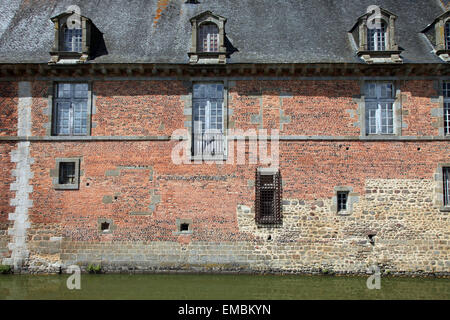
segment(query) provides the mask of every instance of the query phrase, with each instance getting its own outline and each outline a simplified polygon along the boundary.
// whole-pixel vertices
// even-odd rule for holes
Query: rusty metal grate
[[[275,174],[262,174],[256,169],[256,181],[255,185],[256,189],[255,202],[255,219],[258,224],[266,224],[273,225],[282,223],[281,202],[282,187],[281,186],[281,175],[279,171]]]

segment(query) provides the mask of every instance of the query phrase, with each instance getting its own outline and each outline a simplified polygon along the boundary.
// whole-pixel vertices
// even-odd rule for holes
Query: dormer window
[[[422,32],[428,39],[430,43],[433,46],[435,54],[444,61],[449,62],[450,60],[450,10],[444,13],[435,19],[434,22],[427,26]]]
[[[226,19],[209,11],[206,11],[190,19],[192,27],[192,43],[190,52],[187,54],[189,55],[191,64],[199,64],[203,63],[210,64],[221,64],[226,63],[226,59],[227,51],[225,45],[225,30],[224,30]]]
[[[200,26],[198,33],[198,52],[219,52],[219,29],[216,24],[210,23],[205,23]]]
[[[91,20],[79,14],[79,12],[73,11],[65,12],[52,18],[51,19],[54,24],[54,43],[51,53],[51,59],[49,64],[64,63],[81,63],[85,62],[89,59],[91,52],[91,30],[97,30],[91,21]]]
[[[399,56],[401,52],[395,40],[395,22],[397,17],[392,13],[384,9],[377,6],[369,6],[367,9],[367,13],[360,17],[359,17],[357,22],[350,31],[350,35],[353,39],[357,50],[357,55],[363,60],[368,63],[401,63],[403,59]]]

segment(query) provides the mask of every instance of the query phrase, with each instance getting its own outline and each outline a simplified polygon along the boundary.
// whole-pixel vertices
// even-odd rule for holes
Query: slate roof
[[[401,53],[405,63],[443,63],[432,52],[432,47],[421,31],[445,11],[444,4],[447,0],[241,0],[199,0],[201,4],[185,4],[185,0],[3,0],[0,3],[0,63],[44,63],[49,61],[54,34],[50,18],[62,13],[70,5],[78,5],[81,9],[81,14],[89,18],[103,34],[108,54],[96,58],[88,63],[187,63],[191,42],[191,25],[189,20],[196,15],[208,10],[227,19],[225,30],[229,41],[236,50],[230,57],[227,63],[363,63],[356,55],[356,51],[348,37],[348,32],[369,5],[377,5],[397,15],[396,29],[397,43],[405,50]]]

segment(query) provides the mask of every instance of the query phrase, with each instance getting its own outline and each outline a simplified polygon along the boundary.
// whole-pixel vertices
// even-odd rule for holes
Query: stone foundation
[[[448,232],[448,212],[442,212],[433,205],[434,180],[422,180],[375,179],[367,181],[365,188],[366,192],[354,206],[352,214],[340,217],[334,210],[332,199],[305,200],[297,199],[283,199],[283,225],[279,227],[256,227],[252,207],[240,205],[236,208],[239,232],[252,235],[254,241],[239,241],[217,242],[197,241],[175,242],[171,241],[139,242],[110,241],[98,242],[76,241],[55,237],[29,243],[30,255],[25,272],[59,272],[75,263],[85,268],[89,264],[100,264],[105,272],[145,272],[168,271],[205,272],[309,273],[363,274],[373,265],[377,265],[386,274],[431,275],[449,275],[450,266]]]

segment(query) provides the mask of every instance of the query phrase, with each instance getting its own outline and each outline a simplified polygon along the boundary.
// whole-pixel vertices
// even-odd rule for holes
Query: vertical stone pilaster
[[[32,207],[33,203],[29,196],[33,189],[29,182],[33,178],[33,174],[31,170],[31,165],[35,161],[30,156],[30,142],[26,141],[17,143],[17,148],[10,153],[12,163],[15,163],[15,168],[12,172],[12,176],[15,177],[15,181],[10,185],[10,190],[15,192],[15,198],[10,200],[10,205],[15,208],[14,212],[9,214],[9,220],[13,222],[13,226],[7,231],[11,238],[11,242],[7,245],[11,253],[11,257],[3,260],[4,264],[12,265],[15,270],[20,270],[28,256],[29,252],[27,246],[27,229],[31,227],[28,218],[28,209]],[[18,123],[18,136],[31,136],[31,105],[32,101],[31,90],[31,82],[19,82]]]

